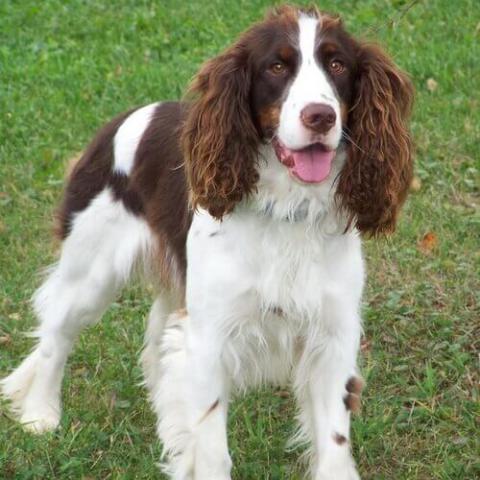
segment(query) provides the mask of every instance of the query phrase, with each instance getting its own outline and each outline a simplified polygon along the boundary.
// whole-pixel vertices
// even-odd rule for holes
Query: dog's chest
[[[292,310],[309,311],[320,308],[322,299],[322,291],[328,280],[328,267],[326,263],[325,245],[321,238],[309,235],[298,225],[285,224],[272,227],[263,231],[255,232],[255,240],[249,242],[249,266],[252,273],[252,282],[262,304],[269,307],[276,306],[287,312]]]
[[[206,268],[209,283],[240,310],[250,317],[256,313],[281,312],[289,317],[314,319],[321,315],[326,298],[349,296],[352,290],[356,294],[361,289],[362,273],[360,242],[356,235],[329,235],[303,222],[280,222],[258,216],[244,216],[233,217],[221,223],[213,222],[207,217],[197,217],[194,221],[189,243],[189,263],[194,269],[198,264],[198,274],[205,278]]]
[[[313,229],[309,230],[303,223],[283,223],[257,233],[259,249],[254,247],[257,242],[250,243],[250,267],[253,274],[252,279],[261,304],[270,308],[279,308],[289,316],[307,318],[319,317],[325,305],[325,299],[331,295],[344,289],[345,276],[345,257],[350,255],[350,245],[341,237],[331,237]],[[338,243],[343,244],[343,250]]]

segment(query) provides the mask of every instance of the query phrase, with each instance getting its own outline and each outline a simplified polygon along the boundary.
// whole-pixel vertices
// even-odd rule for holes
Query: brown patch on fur
[[[359,396],[355,394],[351,393],[350,393],[345,396],[344,397],[344,403],[347,410],[352,412],[353,413],[359,413],[361,409],[361,401]]]
[[[73,215],[85,209],[96,195],[102,191],[108,183],[111,175],[113,163],[113,149],[112,140],[119,127],[133,110],[118,116],[102,128],[74,166],[70,174],[64,193],[63,199],[57,214],[56,229],[57,236],[63,240],[69,234]]]
[[[220,219],[227,213],[231,212],[236,204],[246,196],[254,192],[258,176],[256,165],[256,153],[260,140],[253,122],[248,102],[250,90],[251,76],[246,60],[247,56],[246,41],[245,36],[224,53],[206,63],[197,75],[190,89],[190,93],[198,96],[191,107],[184,126],[181,140],[185,157],[187,176],[191,192],[191,201],[194,207],[203,207],[215,218]]]
[[[364,386],[364,381],[359,377],[354,376],[350,377],[346,385],[346,388],[347,392],[352,393],[358,395],[360,395],[363,390]]]
[[[361,409],[361,400],[360,396],[362,391],[364,387],[364,381],[359,377],[351,376],[347,382],[346,387],[345,387],[348,393],[344,397],[344,403],[347,409],[348,410],[354,413],[359,413]]]
[[[138,196],[142,211],[148,223],[157,236],[158,246],[156,254],[158,259],[157,264],[162,281],[175,288],[183,288],[186,272],[186,239],[192,218],[192,212],[189,208],[187,188],[183,158],[180,148],[180,130],[188,108],[185,104],[177,102],[164,102],[157,107],[137,149],[134,166],[123,199]]]
[[[132,170],[129,176],[113,171],[114,154],[113,149],[113,139],[120,125],[133,111],[125,112],[103,127],[75,165],[69,178],[58,218],[58,235],[62,240],[69,234],[72,215],[88,207],[93,198],[105,188],[110,187],[116,200],[121,202],[133,214],[144,217],[157,237],[157,244],[154,252],[158,259],[153,269],[153,278],[160,277],[162,284],[183,291],[186,269],[186,237],[191,221],[192,213],[188,206],[188,195],[182,155],[179,144],[179,131],[185,117],[186,105],[178,102],[165,102],[157,107],[138,145]]]
[[[340,111],[342,123],[344,125],[347,123],[348,119],[348,115],[349,109],[348,105],[343,102],[341,102],[340,105]]]
[[[290,62],[296,57],[297,53],[293,47],[286,45],[281,48],[278,53],[282,61],[289,63]]]
[[[342,435],[337,432],[335,432],[333,436],[334,441],[339,445],[343,445],[347,442],[347,438],[343,435]]]
[[[276,105],[270,105],[263,109],[259,113],[258,120],[262,129],[267,132],[276,130],[279,124],[280,120],[280,114],[281,110],[280,106]]]
[[[155,231],[157,239],[153,262],[151,266],[154,283],[161,287],[168,287],[173,292],[177,292],[178,297],[184,299],[185,278],[186,270],[186,261],[183,265],[183,252],[180,250],[176,252],[172,247],[171,241],[164,232],[158,232],[158,225]]]
[[[198,422],[198,424],[202,423],[218,406],[220,402],[218,398],[209,408],[205,413],[200,419]]]
[[[405,200],[412,177],[413,166],[412,143],[408,129],[408,122],[413,99],[413,88],[410,80],[377,45],[361,44],[358,47],[358,69],[354,97],[356,101],[349,113],[348,126],[348,133],[351,139],[346,163],[340,175],[336,195],[339,202],[349,216],[349,227],[355,225],[362,233],[373,236],[394,231],[399,210]]]
[[[329,56],[334,54],[338,51],[338,47],[337,44],[332,42],[328,40],[324,40],[321,44],[322,54],[326,56]],[[320,32],[319,36],[322,38],[322,33],[324,32]]]
[[[121,172],[112,171],[109,180],[108,184],[112,191],[115,199],[122,201],[126,209],[136,215],[140,215],[144,213],[144,205],[140,194],[137,190],[130,188],[130,180],[129,176]]]

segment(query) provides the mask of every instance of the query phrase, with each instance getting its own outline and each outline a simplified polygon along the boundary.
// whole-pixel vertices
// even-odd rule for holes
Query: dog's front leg
[[[229,480],[231,464],[227,446],[226,423],[228,400],[228,388],[221,364],[222,341],[214,327],[214,322],[201,322],[198,314],[190,316],[186,312],[178,311],[169,316],[163,336],[159,380],[151,391],[152,402],[158,416],[158,432],[163,444],[163,468],[172,480]]]
[[[176,471],[187,471],[191,475],[177,478],[192,480],[230,480],[231,461],[228,451],[226,426],[229,388],[233,373],[233,362],[227,362],[225,353],[232,350],[232,332],[237,324],[250,315],[256,304],[251,294],[252,279],[241,251],[231,246],[238,244],[238,234],[230,231],[231,223],[227,217],[221,224],[204,213],[199,213],[194,216],[187,243],[188,262],[186,292],[187,320],[181,330],[183,334],[170,341],[166,337],[166,342],[179,347],[178,361],[171,356],[164,356],[166,363],[170,357],[178,369],[166,367],[166,371],[179,370],[178,381],[172,381],[174,395],[180,395],[180,402],[172,402],[172,408],[184,411],[183,415],[174,416],[171,409],[159,408],[160,417],[166,419],[165,430],[161,425],[161,437],[168,438],[170,429],[179,433],[165,448],[174,455],[173,462],[182,467]]]
[[[350,450],[350,419],[351,411],[358,407],[361,380],[356,371],[356,359],[359,345],[360,329],[360,320],[357,313],[349,310],[349,306],[339,303],[333,308],[329,308],[328,327],[317,336],[312,336],[307,340],[303,357],[296,375],[297,390],[301,408],[302,428],[312,442],[312,479],[317,480],[360,480]]]
[[[221,331],[213,318],[193,309],[186,331],[186,370],[187,382],[186,403],[194,450],[194,480],[230,480],[231,461],[228,453],[226,424],[227,420],[228,396],[228,385],[221,359],[222,349],[224,340],[221,335]]]

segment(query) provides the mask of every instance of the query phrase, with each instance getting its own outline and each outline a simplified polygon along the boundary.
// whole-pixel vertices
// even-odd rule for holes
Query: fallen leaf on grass
[[[360,349],[362,353],[367,353],[371,351],[372,346],[371,341],[367,339],[364,337],[363,339],[362,337]]]
[[[109,400],[108,409],[111,411],[115,408],[117,400],[117,397],[116,392],[112,392]]]
[[[0,191],[0,205],[5,206],[11,202],[11,197],[6,192]]]
[[[468,133],[473,132],[474,128],[474,126],[470,120],[471,119],[465,119],[464,122],[464,130]]]
[[[419,242],[418,245],[419,250],[426,254],[428,254],[432,252],[438,245],[438,238],[435,233],[431,232],[427,232]]]
[[[438,82],[432,78],[429,78],[426,83],[427,89],[432,93],[437,90],[438,86]]]
[[[458,445],[462,446],[468,444],[468,438],[459,436],[457,436],[453,438],[452,442],[454,445]]]
[[[75,368],[73,371],[73,375],[76,376],[84,376],[88,373],[88,369],[84,366],[80,366],[82,367]]]
[[[0,336],[0,345],[6,345],[10,344],[12,340],[10,335],[9,334],[5,334],[5,335]]]

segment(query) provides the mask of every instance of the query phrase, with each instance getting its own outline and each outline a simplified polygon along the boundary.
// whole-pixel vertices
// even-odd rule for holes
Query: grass
[[[480,280],[480,176],[480,77],[478,73],[480,4],[475,0],[419,1],[402,16],[405,0],[352,0],[348,5],[340,0],[324,0],[322,9],[342,12],[347,25],[355,34],[374,36],[389,48],[397,62],[411,73],[418,91],[413,126],[417,147],[417,187],[406,206],[397,234],[389,240],[365,242],[370,276],[364,302],[365,333],[361,363],[367,382],[363,413],[353,421],[355,453],[363,479],[480,479],[480,416],[479,399]],[[83,148],[96,129],[112,115],[138,104],[179,97],[201,61],[217,53],[263,12],[269,2],[259,0],[198,2],[127,0],[97,2],[84,0],[0,1],[0,313],[0,376],[4,376],[30,348],[33,342],[22,334],[35,323],[27,301],[39,282],[36,272],[54,259],[54,247],[48,249],[52,211],[60,196],[65,161]],[[0,418],[0,479],[134,479],[160,478],[155,462],[159,460],[160,446],[155,436],[154,417],[146,401],[137,360],[142,341],[143,323],[151,301],[148,293],[132,287],[114,304],[101,324],[84,333],[68,365],[64,387],[65,408],[60,431],[37,438],[24,433],[1,405]],[[293,427],[293,403],[288,393],[267,389],[232,403],[230,437],[234,463],[234,479],[302,479],[296,452],[285,452],[285,442]]]

